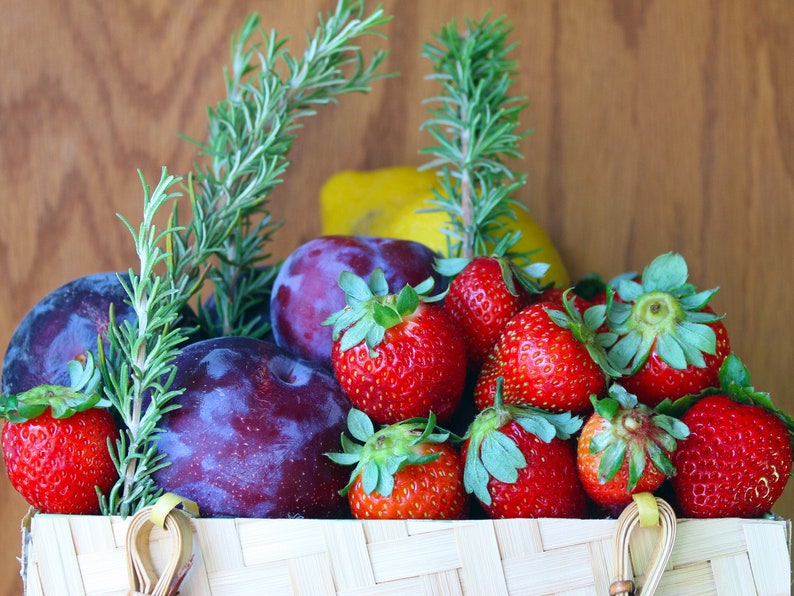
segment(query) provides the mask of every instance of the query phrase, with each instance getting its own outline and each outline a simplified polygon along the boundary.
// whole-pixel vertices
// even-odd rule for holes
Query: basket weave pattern
[[[480,520],[456,522],[394,521],[192,519],[195,562],[179,591],[183,595],[304,594],[309,595],[336,594],[352,596],[391,594],[486,595],[608,594],[613,572],[615,520]],[[678,521],[675,547],[656,595],[705,594],[767,595],[790,594],[790,522],[784,521],[731,519]],[[129,588],[126,568],[125,535],[129,521],[114,517],[34,515],[28,536],[26,594],[127,594]],[[657,539],[657,528],[640,528],[631,538],[631,562],[638,585]],[[168,560],[171,542],[165,532],[156,527],[151,534],[151,556],[156,566]]]

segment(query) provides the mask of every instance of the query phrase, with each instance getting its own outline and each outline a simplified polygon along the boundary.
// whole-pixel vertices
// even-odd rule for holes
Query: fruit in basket
[[[758,517],[769,511],[781,495],[789,479],[792,469],[792,438],[794,422],[774,406],[766,393],[756,391],[750,384],[749,373],[737,357],[730,355],[720,371],[720,390],[696,399],[680,418],[689,427],[690,435],[671,457],[678,473],[670,480],[676,504],[684,516],[701,518],[724,517]]]
[[[100,512],[99,493],[106,495],[119,477],[107,445],[117,439],[119,431],[115,419],[107,408],[97,407],[101,399],[97,392],[98,372],[93,365],[93,358],[89,355],[84,368],[77,360],[68,364],[69,385],[41,385],[18,394],[3,394],[0,403],[0,414],[6,421],[2,430],[2,450],[9,480],[13,487],[33,507],[44,513],[94,515]]]
[[[350,403],[329,371],[301,359],[269,342],[245,337],[222,337],[197,342],[187,346],[178,356],[173,388],[185,390],[173,401],[181,407],[164,414],[157,446],[171,464],[155,472],[153,477],[159,486],[196,502],[204,517],[293,517],[324,518],[345,516],[348,504],[338,491],[347,481],[345,472],[322,455],[337,446],[339,435],[344,432]]]
[[[501,334],[507,322],[523,308],[529,304],[533,295],[531,289],[526,283],[523,274],[514,266],[510,260],[500,256],[482,256],[473,258],[452,280],[444,300],[444,309],[460,330],[464,338],[469,365],[472,370],[478,369]]]
[[[111,413],[106,408],[93,408],[74,414],[64,419],[55,419],[49,410],[29,421],[18,423],[6,422],[3,427],[2,437],[3,453],[9,479],[12,485],[30,505],[44,513],[96,515],[101,511],[96,490],[106,495],[119,476],[108,450],[108,442],[118,438],[118,428]]]
[[[685,440],[689,433],[686,425],[672,416],[661,414],[638,402],[636,397],[617,384],[611,384],[608,396],[600,400],[594,399],[594,413],[585,421],[577,440],[577,465],[583,486],[591,500],[611,515],[617,516],[632,500],[632,494],[643,492],[655,493],[666,479],[676,473],[669,456],[676,450],[679,441]]]
[[[393,218],[394,214],[401,206],[415,198],[423,200],[432,198],[432,188],[436,185],[437,175],[433,170],[421,170],[411,165],[396,165],[370,170],[344,170],[335,173],[326,180],[320,192],[321,235],[383,236],[376,229]],[[409,238],[420,242],[420,239]]]
[[[606,394],[608,374],[616,373],[608,364],[603,343],[610,340],[608,334],[596,334],[604,319],[604,306],[593,306],[583,315],[573,305],[573,301],[567,290],[564,311],[554,302],[536,302],[524,308],[509,321],[481,367],[474,389],[474,399],[478,409],[483,410],[493,403],[497,378],[504,378],[504,400],[508,403],[525,403],[548,411],[582,413],[592,409],[590,395],[602,396]]]
[[[609,350],[610,361],[618,368],[628,368],[628,374],[620,381],[626,389],[637,396],[640,402],[654,407],[665,399],[675,400],[686,395],[699,393],[707,388],[717,386],[720,366],[731,351],[729,338],[725,326],[708,304],[718,289],[699,291],[688,281],[688,268],[683,256],[673,253],[666,253],[655,258],[645,269],[640,280],[623,279],[616,285],[617,297],[608,310],[608,327],[618,335],[618,339]]]
[[[559,517],[582,518],[587,515],[587,499],[577,473],[575,446],[571,438],[581,427],[582,420],[567,413],[550,413],[540,409],[523,405],[514,405],[502,400],[502,380],[498,378],[494,403],[476,416],[467,431],[461,452],[464,459],[464,485],[467,491],[474,494],[490,517],[495,518]]]
[[[69,385],[68,362],[77,359],[84,361],[88,352],[97,353],[98,337],[107,330],[111,303],[117,322],[134,319],[134,312],[128,304],[128,297],[115,272],[100,272],[75,279],[46,294],[21,320],[11,338],[4,358],[2,372],[2,392],[9,394],[17,394],[42,384]]]
[[[345,306],[344,292],[336,285],[343,270],[366,278],[378,267],[383,268],[389,287],[400,288],[407,284],[417,285],[432,275],[436,280],[436,292],[445,288],[444,280],[433,269],[434,253],[424,245],[405,240],[334,235],[315,238],[301,245],[286,258],[274,281],[271,299],[271,320],[275,342],[280,346],[295,352],[300,357],[318,362],[331,368],[332,330],[322,324],[329,316]]]
[[[347,496],[353,517],[357,519],[461,519],[468,513],[468,497],[463,487],[463,463],[458,451],[451,445],[449,433],[436,427],[434,416],[424,419],[411,419],[383,427],[376,431],[371,419],[363,412],[354,408],[348,414],[348,431],[355,441],[342,434],[342,452],[327,453],[328,457],[337,464],[355,466],[350,475],[350,480],[341,492]]]
[[[770,510],[782,493],[790,475],[792,464],[789,437],[784,423],[772,413],[757,405],[739,404],[726,395],[713,395],[702,398],[681,417],[691,430],[690,437],[672,458],[678,472],[672,481],[676,502],[686,517],[756,517]]]
[[[339,383],[354,405],[380,424],[390,424],[414,417],[428,417],[432,412],[441,422],[449,420],[461,400],[466,378],[466,354],[464,341],[457,327],[431,296],[435,281],[431,277],[415,287],[406,283],[399,292],[391,293],[382,268],[376,268],[367,281],[347,271],[340,273],[339,285],[343,292],[348,306],[330,315],[325,324],[333,326],[332,367]]]

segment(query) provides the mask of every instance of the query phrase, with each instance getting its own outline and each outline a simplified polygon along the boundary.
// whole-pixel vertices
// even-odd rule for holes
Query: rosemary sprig
[[[264,36],[264,45],[250,43],[259,26],[259,17],[252,14],[232,41],[232,73],[227,75],[227,98],[209,113],[209,140],[199,146],[211,163],[188,176],[187,191],[190,203],[190,221],[182,227],[174,185],[180,181],[163,170],[159,184],[152,192],[141,175],[144,192],[143,221],[137,231],[122,217],[133,237],[141,269],[137,274],[130,270],[128,279],[120,276],[136,314],[136,321],[117,324],[111,310],[107,352],[100,346],[99,363],[105,392],[124,424],[117,444],[109,446],[121,478],[101,505],[103,514],[126,516],[155,501],[161,493],[151,474],[169,462],[156,450],[161,417],[178,406],[172,401],[181,391],[172,388],[177,354],[186,337],[181,318],[185,308],[207,280],[213,281],[220,323],[219,327],[199,301],[199,315],[205,327],[227,335],[253,332],[254,324],[246,319],[248,312],[269,289],[269,269],[258,266],[268,258],[266,247],[276,228],[267,209],[269,195],[289,166],[286,158],[300,120],[315,113],[315,107],[332,102],[341,94],[368,90],[382,63],[386,54],[376,50],[368,62],[354,42],[359,35],[379,34],[375,28],[390,19],[379,9],[365,17],[363,3],[339,0],[335,11],[323,19],[300,58],[293,58],[275,32]],[[157,228],[158,216],[167,206],[173,210],[166,228]]]
[[[99,360],[105,394],[118,414],[123,425],[119,438],[111,450],[120,478],[107,497],[100,500],[102,513],[126,516],[148,504],[160,494],[150,475],[164,463],[154,443],[158,422],[163,415],[175,407],[171,400],[180,392],[169,390],[175,369],[172,363],[185,336],[178,323],[189,293],[184,284],[188,278],[182,277],[182,285],[176,285],[174,279],[157,271],[171,256],[161,248],[167,238],[177,232],[176,226],[159,230],[155,223],[157,214],[180,195],[169,190],[178,180],[163,170],[160,182],[152,192],[141,175],[144,194],[142,222],[137,232],[127,220],[119,216],[132,234],[140,264],[139,274],[129,270],[128,278],[118,276],[124,286],[136,315],[135,319],[117,323],[112,310],[106,335],[109,345],[107,353],[99,340]]]
[[[507,159],[521,157],[518,143],[532,131],[518,132],[519,115],[528,104],[524,97],[508,96],[517,63],[507,57],[516,44],[508,44],[508,37],[512,30],[504,17],[492,20],[487,13],[480,21],[466,20],[464,31],[459,31],[454,20],[433,36],[438,44],[424,43],[422,54],[432,62],[433,73],[427,77],[440,83],[443,94],[428,99],[430,116],[422,125],[438,144],[419,151],[434,157],[425,167],[439,170],[441,189],[435,191],[431,209],[449,214],[448,257],[467,259],[490,253],[487,247],[497,245],[505,239],[505,219],[515,219],[515,208],[526,208],[511,196],[526,180],[526,175],[513,172],[505,163]],[[512,246],[519,236],[511,236],[503,245]]]
[[[349,3],[342,0],[330,16],[322,17],[313,37],[308,39],[306,51],[298,58],[293,58],[286,49],[286,40],[272,31],[268,36],[259,27],[259,15],[251,15],[232,42],[232,70],[226,76],[227,97],[209,115],[209,135],[206,143],[196,143],[210,162],[207,167],[197,166],[193,224],[187,226],[178,244],[177,261],[193,260],[186,248],[192,243],[215,247],[216,266],[207,272],[215,290],[213,311],[200,302],[197,310],[204,332],[211,335],[265,335],[270,324],[251,315],[267,299],[277,268],[262,266],[270,257],[267,247],[280,223],[273,221],[268,210],[268,196],[281,181],[288,164],[287,156],[302,118],[315,114],[317,106],[334,102],[340,94],[369,91],[372,81],[386,75],[377,73],[387,54],[376,50],[369,62],[351,41],[365,34],[379,34],[376,28],[389,20],[381,8],[364,17],[362,2]],[[251,43],[256,31],[262,34],[262,43]],[[212,231],[218,232],[218,237],[206,237]]]

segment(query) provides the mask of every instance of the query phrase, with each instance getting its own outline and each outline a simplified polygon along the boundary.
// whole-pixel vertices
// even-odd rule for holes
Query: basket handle
[[[619,516],[614,538],[615,546],[615,578],[610,587],[610,596],[626,596],[635,595],[652,596],[657,588],[672,552],[676,535],[676,516],[671,506],[665,501],[648,493],[633,494],[633,500]],[[644,527],[659,526],[659,536],[645,573],[644,585],[635,590],[631,565],[629,547],[631,533],[637,526]]]
[[[175,596],[193,561],[193,543],[192,530],[188,515],[185,510],[175,508],[183,500],[168,492],[154,505],[142,508],[132,517],[128,526],[126,536],[127,567],[130,590],[127,596]],[[162,574],[158,575],[151,558],[150,549],[150,534],[155,525],[166,531],[171,538],[172,547],[169,559]],[[186,511],[193,508],[186,506]]]

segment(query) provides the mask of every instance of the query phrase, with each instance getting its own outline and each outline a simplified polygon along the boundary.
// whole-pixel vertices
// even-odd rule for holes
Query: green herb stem
[[[516,64],[506,56],[515,47],[506,42],[511,30],[504,18],[490,20],[489,14],[479,21],[466,20],[465,30],[460,32],[454,20],[435,35],[436,44],[428,43],[423,45],[423,55],[432,62],[433,72],[428,78],[437,81],[442,86],[442,95],[427,99],[429,116],[422,126],[438,144],[420,150],[434,158],[424,167],[439,170],[442,188],[435,192],[431,210],[447,212],[449,219],[449,257],[472,258],[489,252],[488,246],[496,245],[505,234],[505,220],[515,220],[515,208],[526,208],[511,196],[526,180],[526,176],[515,173],[505,163],[507,159],[520,158],[519,143],[530,131],[518,132],[518,115],[528,105],[524,97],[508,97]]]

